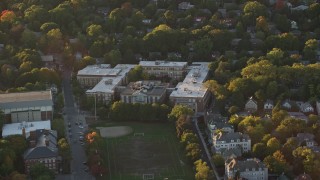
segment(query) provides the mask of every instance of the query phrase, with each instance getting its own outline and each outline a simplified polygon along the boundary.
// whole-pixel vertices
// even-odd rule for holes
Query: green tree
[[[289,165],[286,161],[283,154],[279,151],[277,151],[272,154],[274,155],[271,155],[267,156],[264,160],[264,162],[266,165],[269,171],[273,173],[279,174],[283,173],[287,173],[289,169]]]
[[[127,78],[128,76],[128,81],[131,82],[140,81],[138,80],[148,79],[148,75],[144,72],[142,66],[138,65],[139,66],[136,66],[129,72]]]
[[[223,155],[218,154],[214,154],[212,158],[213,161],[216,167],[220,168],[224,167],[225,160],[224,159],[222,156]]]
[[[58,137],[58,139],[62,138],[66,136],[65,134],[65,130],[64,121],[63,119],[53,119],[51,122],[52,129],[57,131]]]
[[[269,59],[274,65],[277,65],[282,64],[281,61],[282,60],[284,56],[284,52],[281,49],[277,48],[273,48],[272,50],[268,52],[266,56],[268,60]]]
[[[281,146],[281,144],[277,138],[273,137],[274,138],[269,139],[267,143],[267,150],[268,154],[272,154],[277,151],[280,150]]]
[[[169,119],[173,120],[177,120],[180,116],[184,115],[186,116],[190,115],[189,116],[193,115],[194,112],[189,107],[182,105],[175,105],[171,112],[168,116]]]
[[[54,29],[58,29],[59,27],[59,25],[53,22],[48,22],[44,23],[40,26],[40,30],[44,33],[48,33],[50,30]]]
[[[256,157],[260,159],[264,159],[266,155],[266,150],[267,148],[265,144],[263,143],[257,143],[253,145],[252,152],[255,158]]]
[[[209,80],[205,82],[204,85],[211,93],[215,95],[215,99],[216,98],[220,100],[221,100],[225,99],[228,95],[228,92],[226,88],[222,85],[217,82],[218,81],[213,80]]]
[[[180,138],[181,140],[180,142],[184,145],[186,146],[187,145],[191,143],[198,143],[198,138],[195,134],[188,130],[187,130],[185,131],[184,131]]]
[[[205,161],[204,163],[201,159],[194,162],[194,163],[196,170],[195,179],[198,180],[202,180],[209,179],[210,175],[210,169],[207,164]]]
[[[93,24],[89,26],[86,31],[87,31],[88,36],[94,39],[95,39],[102,35],[103,33],[102,27],[101,25]]]
[[[186,152],[186,156],[190,158],[192,162],[200,158],[200,147],[199,143],[190,143],[186,145],[186,149],[185,149],[187,153]]]
[[[36,180],[39,179],[43,178],[45,175],[46,179],[49,178],[51,180],[52,180],[56,177],[55,176],[54,172],[47,168],[44,164],[40,163],[35,163],[37,164],[32,164],[34,165],[30,167],[30,176],[31,178]]]
[[[256,1],[250,1],[246,3],[243,10],[245,14],[247,14],[253,17],[254,19],[260,16],[266,16],[267,14],[267,10],[266,6]]]

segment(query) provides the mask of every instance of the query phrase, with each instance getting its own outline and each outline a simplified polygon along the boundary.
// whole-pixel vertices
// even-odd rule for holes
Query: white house
[[[312,113],[314,112],[314,108],[312,106],[309,102],[305,102],[297,101],[296,103],[299,108],[301,112],[306,113]]]
[[[220,133],[214,136],[213,139],[213,147],[216,153],[221,153],[222,150],[229,149],[233,149],[241,147],[244,153],[245,152],[251,151],[251,141],[250,137],[246,134],[243,134],[239,132],[232,132],[230,133]]]
[[[254,158],[253,159],[241,160],[234,159],[230,159],[225,162],[225,174],[227,179],[234,179],[237,173],[240,173],[240,177],[245,179],[254,180],[267,180],[268,178],[268,169],[263,162],[258,159]]]

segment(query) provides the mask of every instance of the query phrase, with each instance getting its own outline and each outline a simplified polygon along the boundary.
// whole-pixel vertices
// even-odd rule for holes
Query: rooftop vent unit
[[[160,65],[160,61],[155,61],[155,65]]]

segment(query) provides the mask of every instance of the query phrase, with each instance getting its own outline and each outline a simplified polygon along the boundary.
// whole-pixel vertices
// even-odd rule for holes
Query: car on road
[[[83,146],[85,144],[82,142],[79,144]]]
[[[78,132],[79,135],[84,135],[84,133],[82,132]]]
[[[87,165],[87,162],[85,161],[82,163],[85,165]]]
[[[79,128],[81,129],[85,128],[81,125],[79,125]]]
[[[83,170],[86,172],[90,171],[89,170],[89,168],[87,167]]]
[[[78,122],[75,122],[75,125],[78,125]]]

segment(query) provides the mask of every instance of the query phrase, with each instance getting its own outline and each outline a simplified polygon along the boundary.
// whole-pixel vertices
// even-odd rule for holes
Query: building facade
[[[227,179],[234,179],[237,173],[238,174],[239,174],[241,178],[252,180],[267,180],[268,178],[268,169],[263,162],[262,163],[259,159],[253,158],[255,159],[240,160],[234,159],[230,159],[225,162],[225,175]]]
[[[30,169],[34,164],[41,163],[43,164],[49,169],[56,173],[58,173],[59,169],[59,164],[60,158],[58,154],[57,141],[57,132],[52,130],[38,130],[30,132],[30,135],[28,139],[30,146],[25,152],[24,155],[25,172],[28,174],[30,173]]]
[[[53,116],[53,105],[52,94],[50,90],[48,91],[36,91],[30,92],[10,93],[0,94],[0,109],[5,113],[5,119],[6,123],[14,123],[29,122],[45,120],[52,120]]]
[[[163,61],[140,61],[139,64],[143,69],[143,71],[150,75],[152,75],[158,77],[169,77],[175,79],[181,79],[186,75],[187,71],[187,62],[181,62]]]
[[[121,99],[122,102],[129,103],[150,103],[148,104],[157,103],[161,103],[165,100],[166,94],[166,90],[169,84],[165,83],[161,83],[161,81],[139,81],[137,82],[132,82],[120,93]]]
[[[110,66],[110,64],[101,64],[99,65],[90,65],[79,71],[78,70],[77,76],[77,80],[83,88],[84,87],[93,87],[101,81],[103,77],[116,77],[119,72],[120,71],[113,70]]]
[[[245,134],[243,134],[239,132],[232,132],[230,133],[220,133],[214,136],[213,139],[213,149],[214,149],[216,153],[221,153],[222,150],[229,149],[241,148],[243,152],[246,152],[251,151],[251,140],[249,136]]]
[[[125,64],[119,64],[113,68],[113,72],[118,72],[113,76],[103,77],[92,89],[88,89],[85,93],[89,96],[93,96],[96,100],[96,101],[100,101],[107,104],[113,100],[115,96],[119,94],[118,87],[127,84],[127,77],[128,73],[137,65]]]
[[[204,112],[210,100],[211,96],[210,92],[208,90],[203,84],[207,78],[209,70],[208,65],[210,63],[204,62],[195,62],[197,63],[193,63],[190,67],[190,70],[185,78],[183,82],[178,83],[177,85],[171,94],[169,98],[172,103],[176,105],[184,105],[189,107],[195,112]]]

